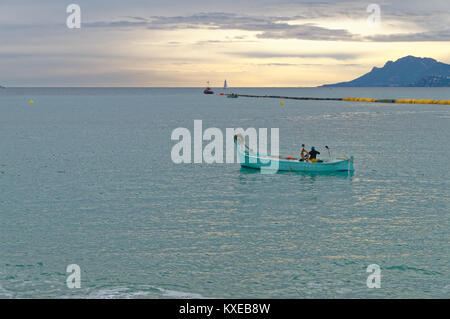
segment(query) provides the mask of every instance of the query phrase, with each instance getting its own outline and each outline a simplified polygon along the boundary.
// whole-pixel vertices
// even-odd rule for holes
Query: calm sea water
[[[227,98],[203,95],[201,89],[0,89],[0,298],[75,297],[102,298],[233,297],[269,298],[450,297],[449,253],[450,201],[450,107],[442,105],[376,104],[371,103],[286,100],[283,107],[274,99]],[[317,175],[296,173],[264,175],[235,164],[174,164],[171,160],[171,131],[179,126],[193,130],[193,119],[203,119],[203,128],[280,127],[280,152],[297,156],[302,143],[315,146],[325,155],[323,145],[329,145],[335,155],[355,155],[354,175],[336,174]],[[238,93],[325,97],[424,98],[450,99],[450,89],[384,88],[362,89],[260,89],[229,89]],[[66,266],[77,263],[81,268],[81,289],[69,289],[66,285]],[[381,289],[368,289],[366,267],[377,263],[382,270]]]

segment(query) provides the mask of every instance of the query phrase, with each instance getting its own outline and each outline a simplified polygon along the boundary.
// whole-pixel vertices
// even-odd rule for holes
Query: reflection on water
[[[323,177],[334,177],[347,179],[347,178],[351,180],[354,175],[354,171],[347,171],[325,172],[313,172],[291,171],[282,171],[280,170],[273,174],[288,175],[294,175],[314,178],[318,176]],[[262,174],[260,170],[246,167],[241,167],[240,170],[240,174],[245,175],[250,174],[273,175],[271,174]]]

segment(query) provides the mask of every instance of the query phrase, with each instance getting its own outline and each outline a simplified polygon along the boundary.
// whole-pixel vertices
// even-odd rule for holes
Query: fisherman
[[[313,147],[312,145],[311,150],[309,153],[309,159],[312,163],[316,163],[316,158],[319,153],[320,155],[320,152],[316,151],[314,145]]]
[[[302,144],[301,157],[300,161],[308,162],[309,157],[309,153],[308,152],[305,148],[305,144]]]

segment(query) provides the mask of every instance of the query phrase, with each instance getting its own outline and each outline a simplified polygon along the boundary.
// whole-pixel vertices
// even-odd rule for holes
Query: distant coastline
[[[320,87],[450,87],[450,65],[435,60],[431,58],[422,58],[411,56],[407,56],[394,61],[389,61],[381,68],[375,67],[369,72],[351,81],[323,85]]]

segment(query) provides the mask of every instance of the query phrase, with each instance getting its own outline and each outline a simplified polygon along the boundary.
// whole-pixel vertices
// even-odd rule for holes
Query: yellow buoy
[[[33,104],[34,104],[34,101],[33,100],[29,100],[31,101],[28,103]]]
[[[284,101],[280,101],[280,105],[284,105]]]

